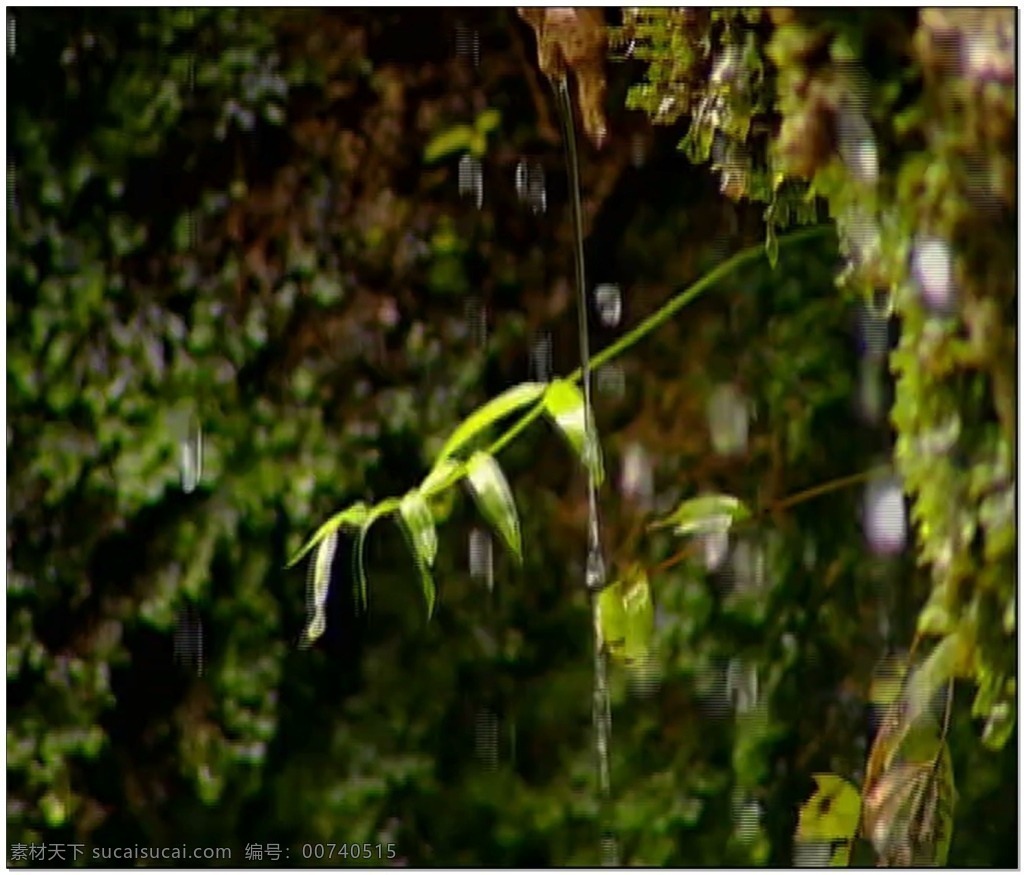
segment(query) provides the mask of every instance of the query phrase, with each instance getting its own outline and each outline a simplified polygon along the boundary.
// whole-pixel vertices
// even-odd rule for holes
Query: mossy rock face
[[[957,633],[971,648],[957,668],[979,686],[973,714],[995,723],[984,730],[985,743],[998,747],[1012,734],[1015,681],[1015,476],[1016,238],[1014,16],[1009,10],[793,10],[628,10],[612,43],[648,65],[645,78],[629,94],[629,103],[665,125],[689,116],[689,130],[680,146],[692,161],[710,161],[727,195],[765,202],[770,247],[776,226],[813,220],[822,200],[839,229],[847,261],[839,286],[881,301],[902,327],[899,345],[889,358],[896,390],[890,419],[896,430],[895,461],[912,504],[917,559],[930,573],[931,596],[920,617],[918,631],[927,638]]]

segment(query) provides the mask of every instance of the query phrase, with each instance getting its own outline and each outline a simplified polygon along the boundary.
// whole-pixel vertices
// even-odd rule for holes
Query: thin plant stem
[[[657,311],[613,343],[606,347],[592,358],[590,365],[593,370],[610,362],[643,338],[672,319],[680,310],[736,270],[764,256],[764,245],[758,244],[741,251],[730,257],[672,298]],[[832,225],[820,225],[806,228],[778,238],[779,247],[790,246],[823,236],[832,230]],[[582,370],[577,368],[566,379],[575,382],[581,378]]]
[[[788,509],[796,505],[868,480],[873,477],[891,470],[890,465],[880,465],[860,472],[835,479],[792,495],[773,503],[749,520],[738,523],[734,528],[742,528],[755,522],[764,516],[779,510]],[[653,575],[670,569],[689,556],[696,550],[695,546],[691,543],[663,561],[650,570],[649,574]],[[649,529],[657,524],[652,524]]]

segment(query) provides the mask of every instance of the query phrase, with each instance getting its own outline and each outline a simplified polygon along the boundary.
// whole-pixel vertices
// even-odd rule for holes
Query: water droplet
[[[466,153],[460,159],[458,170],[459,191],[460,196],[470,198],[478,209],[482,208],[483,198],[483,176],[482,165],[479,159],[470,154]]]
[[[496,714],[489,709],[485,708],[477,712],[475,731],[475,750],[476,756],[486,770],[492,770],[497,769],[499,749],[499,720]]]
[[[601,839],[601,867],[618,867],[620,864],[620,857],[618,843],[614,835],[608,834],[604,834]]]
[[[911,270],[922,298],[926,305],[935,310],[944,312],[949,310],[954,303],[955,289],[950,249],[946,242],[935,238],[926,238],[917,243],[913,250]]]
[[[197,488],[202,476],[203,454],[203,436],[200,422],[196,414],[190,414],[185,435],[180,444],[181,478],[182,489],[186,493],[191,493]]]
[[[631,162],[635,168],[640,168],[646,163],[647,151],[647,146],[646,139],[643,134],[639,132],[635,132],[632,136],[630,146],[630,152]]]
[[[728,581],[736,592],[743,594],[762,592],[769,586],[767,551],[766,546],[748,537],[744,537],[736,543],[731,553],[727,570]]]
[[[539,162],[526,159],[518,161],[516,169],[516,189],[519,200],[527,206],[535,214],[546,212],[547,200],[544,169]]]
[[[852,206],[839,216],[838,222],[842,236],[849,250],[849,254],[854,266],[859,266],[871,263],[877,258],[880,249],[881,235],[877,222],[861,206]]]
[[[892,555],[901,551],[905,546],[907,534],[907,523],[904,497],[900,484],[894,479],[890,478],[869,484],[866,490],[863,513],[865,532],[869,545],[874,552],[881,555]]]
[[[847,109],[839,113],[837,128],[841,155],[853,179],[867,185],[874,185],[878,178],[878,153],[874,135],[870,125],[863,112],[853,109]]]
[[[874,289],[866,300],[866,305],[873,318],[879,321],[887,323],[893,316],[895,305],[894,297],[888,290],[878,289]]]
[[[11,161],[8,165],[8,203],[10,211],[17,211],[18,207],[17,194],[17,166]]]
[[[887,354],[889,346],[889,316],[873,305],[862,304],[859,308],[859,331],[863,355],[872,358],[878,358],[883,357]]]
[[[832,854],[831,843],[822,841],[809,842],[797,841],[794,846],[794,868],[824,868],[828,867]]]
[[[550,333],[546,333],[534,342],[531,352],[530,365],[531,378],[539,382],[548,382],[552,374],[552,339]]]
[[[581,462],[588,472],[598,472],[598,479],[603,478],[604,465],[603,460],[603,452],[598,433],[594,425],[593,415],[588,416],[587,429],[581,454]]]
[[[695,541],[705,568],[710,572],[714,572],[720,569],[728,555],[729,547],[729,522],[726,518],[721,524],[713,528],[708,528],[695,535]]]
[[[480,50],[479,31],[470,28],[462,23],[457,23],[455,27],[455,41],[457,57],[468,62],[475,68],[479,66]]]
[[[620,399],[625,393],[625,372],[618,363],[610,363],[599,368],[596,374],[597,391],[603,395]]]
[[[751,843],[756,839],[763,814],[762,806],[745,791],[736,791],[732,801],[732,811],[735,834],[738,840],[744,843]]]
[[[863,359],[860,364],[857,385],[856,404],[858,413],[865,422],[872,425],[879,423],[884,413],[885,398],[884,389],[884,364],[879,359]]]
[[[466,301],[465,316],[470,338],[473,345],[481,349],[486,346],[488,333],[487,326],[487,312],[486,308],[479,299],[474,297]]]
[[[660,685],[662,678],[661,664],[657,657],[656,652],[652,649],[638,655],[628,667],[629,672],[628,677],[630,689],[638,698],[648,698],[656,692]]]
[[[586,587],[591,591],[599,591],[604,588],[606,581],[606,565],[599,549],[591,549],[588,553],[586,565],[585,578]]]
[[[187,667],[194,668],[198,675],[203,675],[203,634],[201,618],[197,609],[192,605],[186,605],[178,614],[174,637],[174,658],[176,663]]]
[[[484,530],[477,528],[470,531],[469,542],[469,561],[471,577],[484,580],[489,591],[493,590],[494,582],[493,559],[493,543],[490,535]]]
[[[802,557],[802,561],[805,569],[809,571],[813,570],[817,563],[818,557],[818,550],[817,543],[812,537],[807,537],[804,542]]]
[[[747,713],[757,705],[759,693],[759,680],[756,666],[744,664],[741,660],[734,659],[729,662],[726,674],[726,687],[727,695],[736,713],[741,714]]]
[[[729,716],[731,705],[727,690],[726,679],[726,665],[720,660],[715,659],[699,663],[695,668],[694,680],[696,693],[703,711],[709,716],[720,719]],[[674,623],[679,623],[681,618],[673,617]]]
[[[596,307],[602,324],[608,327],[616,327],[620,321],[622,314],[622,302],[621,291],[618,285],[612,284],[602,284],[597,286],[594,294]]]
[[[620,487],[623,497],[636,503],[639,509],[645,512],[650,510],[654,492],[653,463],[641,444],[634,442],[627,445],[623,454],[620,481]]]
[[[712,393],[708,403],[707,412],[712,445],[716,453],[723,455],[734,455],[744,452],[748,442],[750,406],[736,387],[731,384],[724,384],[717,387]]]

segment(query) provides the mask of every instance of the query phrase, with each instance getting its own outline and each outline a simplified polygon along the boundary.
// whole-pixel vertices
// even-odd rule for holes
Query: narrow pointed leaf
[[[813,775],[818,789],[800,810],[796,838],[800,841],[846,841],[852,839],[856,833],[860,816],[861,802],[860,794],[852,784],[837,775],[823,773]]]
[[[483,452],[475,452],[467,463],[467,479],[476,502],[483,516],[497,531],[517,561],[522,562],[521,538],[519,522],[514,500],[509,486],[499,466],[493,457]]]
[[[326,629],[326,620],[322,611],[312,617],[305,631],[304,636],[300,644],[301,647],[307,647],[320,637]]]
[[[322,634],[325,624],[324,612],[330,583],[330,573],[338,542],[338,534],[336,530],[331,532],[320,542],[311,568],[309,585],[308,606],[310,617],[306,632],[306,640],[311,643]]]
[[[369,509],[365,503],[359,502],[336,514],[323,524],[306,544],[295,554],[286,567],[291,569],[328,536],[345,526],[356,529],[363,525],[369,513]]]
[[[457,125],[440,133],[429,142],[425,150],[424,159],[427,164],[434,163],[454,153],[467,151],[470,147],[475,132],[473,128],[467,125]]]
[[[401,499],[400,515],[403,525],[411,541],[412,548],[416,557],[424,562],[428,567],[432,566],[436,557],[438,542],[433,516],[420,491],[412,491]]]
[[[419,572],[421,585],[427,609],[427,615],[428,619],[432,618],[436,600],[436,587],[429,568],[423,562],[417,562],[417,567]]]
[[[594,477],[596,485],[602,485],[604,477],[603,460],[595,429],[592,424],[588,437],[586,407],[583,393],[575,384],[567,380],[556,380],[549,385],[544,396],[544,404],[545,412],[579,457],[581,461]]]
[[[355,582],[358,588],[361,604],[364,610],[368,607],[368,588],[365,570],[364,556],[365,540],[370,529],[375,521],[397,509],[401,502],[397,499],[386,499],[369,511],[358,532],[354,554],[354,560]]]
[[[438,542],[433,516],[425,500],[419,491],[412,491],[403,498],[399,510],[399,518],[413,553],[427,606],[428,618],[432,616],[436,594],[436,590],[430,570],[436,558]]]
[[[582,457],[585,445],[586,426],[585,403],[583,393],[575,384],[565,380],[556,380],[548,386],[544,396],[545,412],[561,432],[577,454]]]
[[[493,108],[488,108],[481,113],[476,119],[475,124],[477,131],[486,134],[493,132],[500,125],[501,119],[501,112]]]
[[[682,502],[673,513],[653,524],[653,528],[673,527],[677,534],[688,535],[729,530],[733,524],[750,518],[750,513],[746,506],[737,498],[722,494],[714,494],[701,496]]]
[[[545,384],[531,382],[512,387],[473,412],[463,423],[458,426],[446,442],[438,456],[438,463],[450,458],[483,431],[510,414],[537,401],[545,392]]]

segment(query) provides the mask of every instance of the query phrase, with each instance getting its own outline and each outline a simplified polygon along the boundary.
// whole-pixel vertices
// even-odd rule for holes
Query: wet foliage
[[[611,822],[624,865],[926,864],[1011,865],[1016,834],[1016,472],[1015,31],[1009,10],[623,10],[610,18],[521,22],[513,11],[15,10],[9,30],[8,303],[8,831],[11,843],[231,846],[280,844],[300,866],[304,843],[383,843],[410,865],[594,864],[601,856],[599,821]],[[571,226],[550,70],[572,73],[581,110],[582,213],[593,296],[594,442],[578,377]],[[590,721],[594,634],[611,654],[611,811],[601,811]],[[586,590],[587,470],[600,489],[608,577],[595,626]]]

